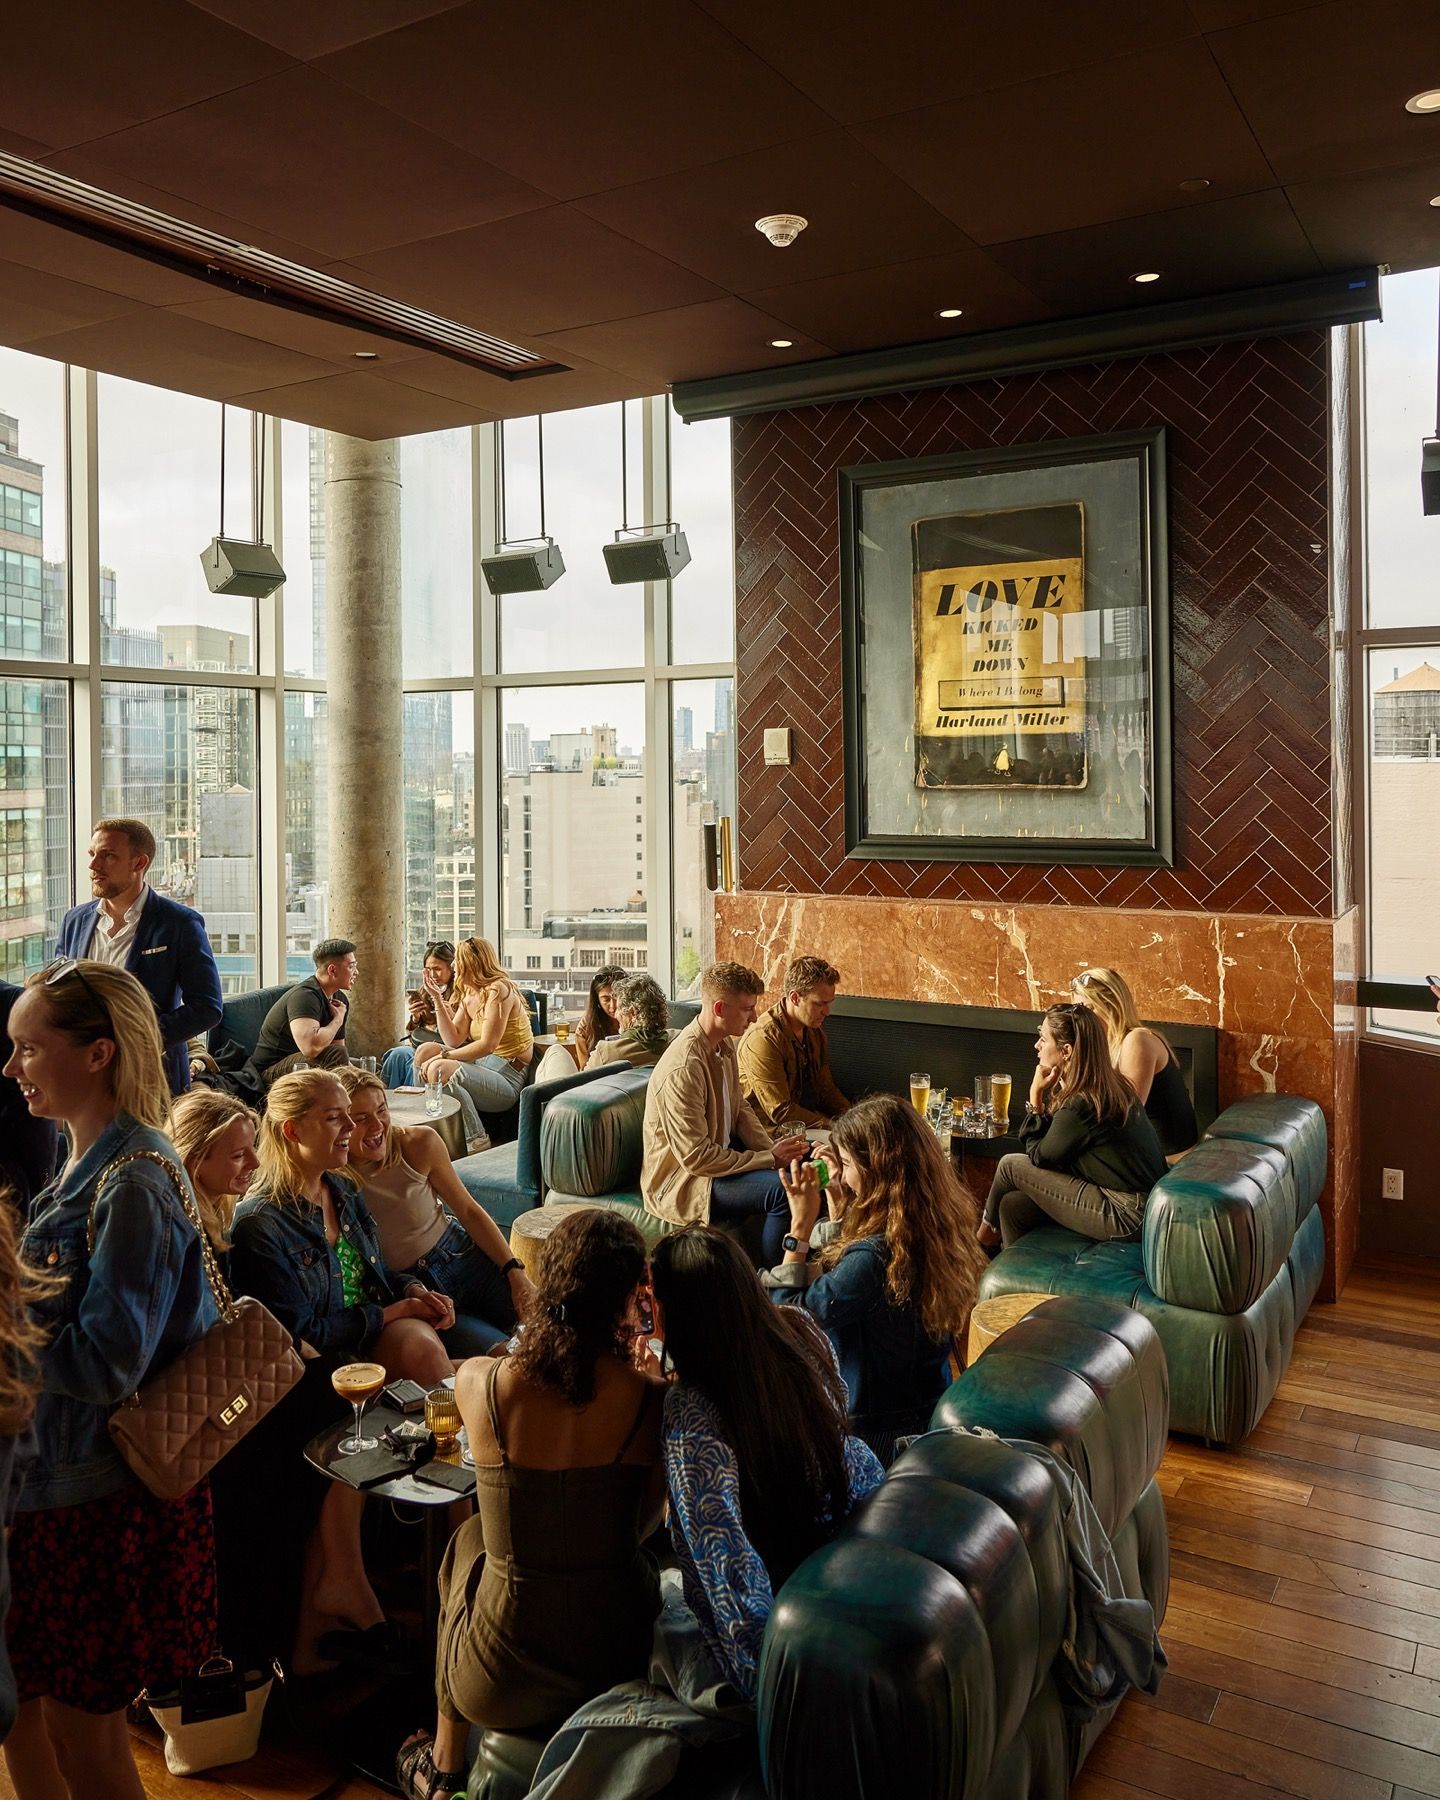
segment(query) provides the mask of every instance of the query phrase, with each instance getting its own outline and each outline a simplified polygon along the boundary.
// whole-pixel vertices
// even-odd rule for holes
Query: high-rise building
[[[419,983],[425,942],[436,934],[437,859],[443,846],[448,852],[451,842],[453,736],[452,697],[449,693],[405,694],[403,700],[403,740],[406,889],[405,911],[407,981]]]
[[[529,727],[522,722],[506,724],[504,736],[505,774],[523,774],[528,771],[531,761],[531,745]]]
[[[509,831],[506,922],[509,929],[535,929],[552,913],[643,908],[646,882],[644,858],[645,780],[640,773],[614,772],[602,781],[588,769],[538,769],[506,779]]]
[[[693,710],[687,706],[680,706],[675,713],[675,723],[674,746],[677,752],[688,752],[694,748],[694,719]]]

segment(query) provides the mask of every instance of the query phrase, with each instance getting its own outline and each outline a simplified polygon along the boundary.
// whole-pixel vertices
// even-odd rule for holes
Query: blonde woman
[[[965,1330],[985,1261],[975,1241],[976,1206],[920,1115],[904,1100],[884,1093],[861,1100],[837,1119],[824,1159],[845,1192],[840,1231],[815,1264],[807,1257],[822,1205],[815,1165],[794,1163],[779,1176],[789,1201],[791,1230],[785,1241],[785,1262],[772,1274],[772,1299],[803,1307],[832,1337],[846,1388],[853,1431],[888,1465],[900,1436],[926,1428],[932,1408],[948,1384],[951,1341]]]
[[[20,1706],[4,1752],[19,1800],[144,1800],[126,1729],[125,1707],[138,1691],[191,1676],[216,1643],[214,1555],[210,1490],[205,1482],[178,1501],[159,1501],[136,1481],[111,1441],[106,1424],[116,1405],[203,1334],[217,1316],[203,1269],[202,1244],[174,1182],[149,1156],[175,1157],[163,1130],[170,1101],[153,1001],[132,974],[110,964],[65,958],[31,977],[9,1016],[10,1054],[4,1072],[19,1083],[31,1115],[64,1124],[70,1155],[60,1173],[35,1199],[20,1247],[23,1261],[53,1283],[33,1315],[47,1335],[38,1357],[42,1383],[34,1420],[38,1454],[21,1493],[8,1547],[14,1594],[6,1632]],[[146,1152],[102,1182],[113,1163]]]
[[[191,1179],[199,1211],[213,1249],[223,1260],[228,1257],[230,1224],[239,1198],[247,1192],[259,1165],[255,1149],[260,1116],[235,1095],[197,1087],[175,1101],[170,1116],[169,1135]]]
[[[1144,1105],[1166,1157],[1173,1159],[1194,1146],[1200,1136],[1192,1102],[1175,1052],[1162,1034],[1141,1022],[1132,993],[1124,978],[1112,969],[1098,967],[1085,970],[1073,979],[1072,990],[1077,1001],[1091,1009],[1104,1028],[1114,1064]]]
[[[349,1144],[349,1172],[359,1186],[379,1234],[381,1251],[388,1266],[450,1297],[456,1308],[456,1323],[446,1335],[446,1347],[456,1358],[483,1353],[509,1338],[527,1310],[534,1291],[522,1265],[493,1219],[466,1191],[438,1134],[428,1126],[399,1127],[391,1123],[386,1086],[377,1075],[353,1067],[337,1072],[347,1094],[354,1127]]]
[[[516,1102],[533,1058],[534,1042],[528,1010],[519,990],[500,964],[489,941],[471,936],[457,945],[453,985],[447,997],[439,981],[426,972],[423,985],[435,1003],[436,1024],[444,1043],[416,1048],[416,1073],[422,1082],[442,1084],[461,1101],[468,1139],[481,1135],[480,1114],[505,1112]]]

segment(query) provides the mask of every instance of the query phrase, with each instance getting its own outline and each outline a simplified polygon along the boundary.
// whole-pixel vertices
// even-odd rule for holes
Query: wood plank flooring
[[[1238,1451],[1209,1451],[1188,1440],[1172,1439],[1160,1476],[1172,1534],[1172,1592],[1162,1633],[1171,1668],[1156,1698],[1129,1698],[1094,1750],[1074,1791],[1075,1800],[1266,1800],[1270,1795],[1326,1800],[1440,1800],[1440,1399],[1440,1266],[1399,1263],[1359,1267],[1337,1306],[1314,1306],[1299,1335],[1292,1366],[1258,1429]],[[344,1777],[334,1759],[299,1731],[218,1782],[169,1777],[152,1736],[135,1734],[146,1793],[172,1800],[378,1800],[379,1788]],[[0,1771],[0,1797],[13,1795]]]

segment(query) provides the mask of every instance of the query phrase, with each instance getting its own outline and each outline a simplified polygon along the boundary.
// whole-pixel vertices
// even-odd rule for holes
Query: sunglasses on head
[[[81,984],[88,996],[109,1022],[108,1009],[99,994],[84,974],[78,958],[66,957],[58,960],[45,971],[43,985],[51,987],[73,975]]]
[[[435,954],[444,960],[453,961],[455,954],[455,947],[453,943],[447,940],[436,940],[425,944],[424,954],[427,958]]]

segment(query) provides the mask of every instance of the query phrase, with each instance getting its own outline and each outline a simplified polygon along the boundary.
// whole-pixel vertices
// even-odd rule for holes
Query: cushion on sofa
[[[1164,1301],[1213,1313],[1239,1313],[1257,1300],[1287,1258],[1298,1224],[1294,1177],[1285,1156],[1264,1144],[1237,1139],[1211,1138],[1199,1142],[1152,1190],[1146,1209],[1142,1240],[1144,1269],[1149,1286]]]
[[[287,982],[230,997],[223,1002],[220,1022],[210,1030],[207,1042],[212,1053],[218,1052],[226,1043],[238,1043],[248,1054],[253,1054],[261,1027],[272,1005],[290,990],[295,983]]]
[[[643,1151],[643,1122],[650,1069],[613,1070],[605,1067],[600,1079],[557,1097],[546,1107],[540,1129],[540,1163],[543,1188],[574,1198],[600,1196],[631,1189],[637,1191]]]
[[[1205,1137],[1236,1139],[1276,1149],[1289,1164],[1295,1184],[1297,1227],[1318,1200],[1326,1179],[1328,1151],[1327,1130],[1323,1112],[1314,1100],[1292,1095],[1258,1094],[1238,1100],[1226,1108],[1208,1129]]]

